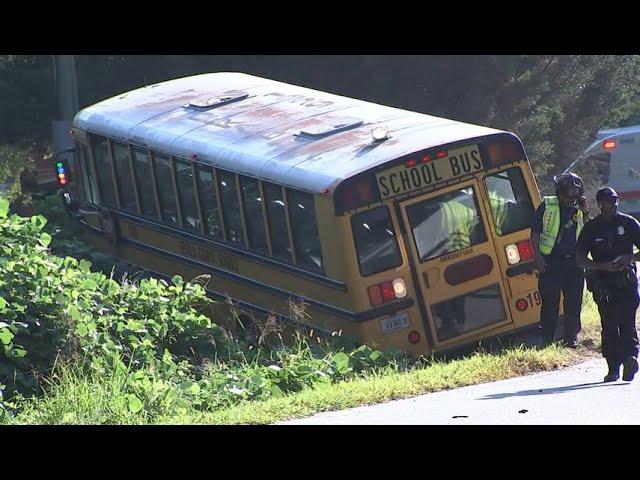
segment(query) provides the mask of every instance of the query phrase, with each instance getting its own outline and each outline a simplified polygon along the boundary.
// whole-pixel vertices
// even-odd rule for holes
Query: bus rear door
[[[507,301],[495,245],[488,224],[485,211],[481,206],[480,183],[474,179],[399,203],[399,208],[406,232],[405,239],[415,272],[416,290],[422,297],[423,314],[432,337],[435,351],[463,341],[470,340],[488,330],[511,323]]]

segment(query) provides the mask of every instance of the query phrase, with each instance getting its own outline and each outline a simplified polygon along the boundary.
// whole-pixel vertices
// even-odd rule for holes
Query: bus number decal
[[[541,304],[541,298],[539,292],[540,291],[535,290],[532,296],[532,292],[527,295],[527,298],[530,308],[533,308],[535,303],[535,307]]]

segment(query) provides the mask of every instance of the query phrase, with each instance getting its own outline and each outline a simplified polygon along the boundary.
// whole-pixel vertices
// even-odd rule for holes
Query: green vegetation
[[[400,355],[375,351],[366,346],[352,348],[339,336],[324,341],[310,334],[286,345],[274,321],[259,324],[259,340],[251,340],[248,335],[234,334],[211,321],[212,302],[198,283],[186,283],[177,276],[170,283],[154,279],[116,281],[112,275],[92,270],[90,261],[52,255],[49,250],[56,227],[50,227],[43,216],[25,218],[9,214],[8,201],[0,198],[0,381],[5,399],[0,401],[1,422],[10,423],[264,423],[320,411],[366,404],[563,366],[579,358],[575,353],[554,346],[543,349],[511,348],[497,355],[481,352],[456,361],[412,360]],[[46,202],[35,208],[48,209]]]
[[[372,350],[365,346],[345,352],[339,340],[311,345],[300,336],[293,347],[266,344],[263,339],[270,333],[278,333],[276,328],[264,328],[259,342],[252,343],[240,336],[235,337],[216,324],[205,314],[213,303],[199,284],[185,283],[177,276],[170,283],[154,279],[118,282],[101,272],[92,272],[88,261],[52,255],[47,251],[53,237],[44,230],[46,219],[41,216],[26,218],[8,214],[8,201],[0,198],[0,316],[0,340],[1,344],[0,381],[13,398],[4,406],[21,407],[30,402],[24,398],[44,392],[68,392],[68,387],[109,379],[110,422],[127,422],[132,420],[120,416],[123,411],[140,421],[154,421],[160,414],[167,415],[187,409],[212,410],[242,402],[281,396],[311,386],[347,379],[360,372],[397,361],[393,356]],[[92,401],[101,397],[97,394],[87,397]]]

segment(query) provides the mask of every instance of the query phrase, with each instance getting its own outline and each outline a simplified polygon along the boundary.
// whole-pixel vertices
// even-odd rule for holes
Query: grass
[[[362,374],[354,379],[305,389],[300,392],[262,401],[244,402],[234,406],[214,411],[200,411],[185,402],[173,402],[172,406],[161,405],[151,415],[145,410],[132,412],[127,403],[125,392],[128,372],[113,373],[107,378],[85,373],[71,366],[61,366],[49,380],[49,388],[44,396],[24,401],[18,414],[13,418],[5,418],[4,423],[23,424],[270,424],[289,419],[304,417],[321,412],[357,407],[449,389],[493,381],[561,368],[597,355],[600,347],[600,328],[597,310],[590,294],[586,294],[583,309],[583,328],[580,338],[580,349],[572,350],[553,345],[543,348],[512,347],[496,354],[478,352],[466,357],[453,360],[425,361],[407,369],[399,364],[393,364]]]
[[[400,372],[390,369],[359,379],[307,390],[281,398],[241,405],[211,413],[201,413],[160,419],[160,423],[175,424],[269,424],[284,420],[308,416],[317,413],[374,404],[464,386],[500,380],[564,367],[598,355],[601,346],[599,317],[596,306],[590,293],[585,294],[582,315],[582,332],[580,336],[580,347],[575,351],[554,345],[542,349],[518,347],[506,350],[499,354],[477,353],[467,358],[433,363],[407,372]]]
[[[499,355],[478,353],[468,358],[446,362],[439,362],[407,372],[384,371],[363,378],[308,390],[282,398],[248,404],[243,404],[216,412],[159,419],[159,423],[200,424],[268,424],[287,419],[303,417],[324,411],[338,410],[388,401],[453,388],[498,380],[543,370],[550,370],[571,364],[577,357],[576,353],[554,346],[539,350],[518,347]]]

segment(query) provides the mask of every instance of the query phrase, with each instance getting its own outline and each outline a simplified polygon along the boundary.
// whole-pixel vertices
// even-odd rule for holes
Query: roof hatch
[[[246,92],[240,91],[234,91],[216,95],[208,95],[192,101],[184,107],[194,108],[198,110],[207,110],[246,99],[250,95]]]
[[[317,139],[325,137],[361,126],[364,122],[360,119],[353,117],[347,117],[349,118],[336,119],[332,122],[317,125],[306,128],[301,131],[296,135],[305,138]]]

